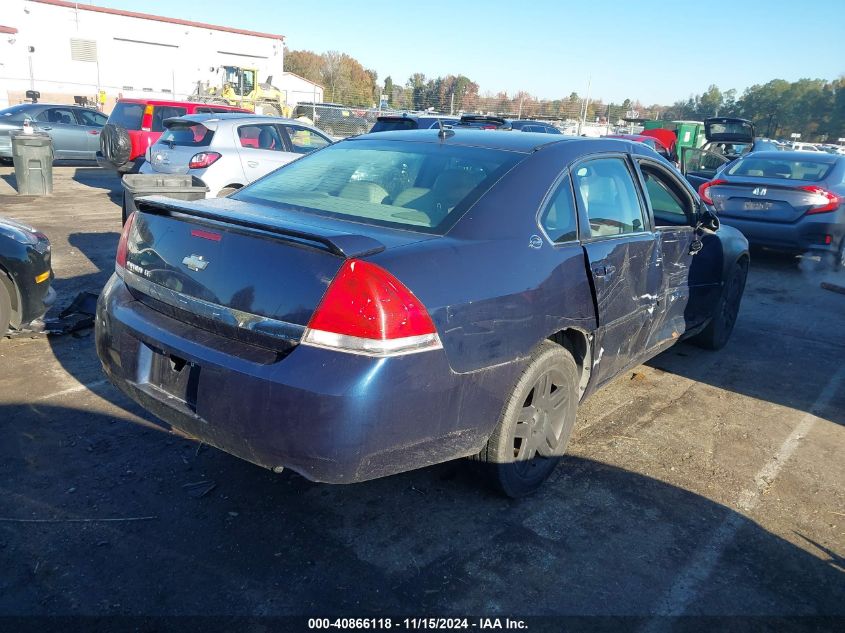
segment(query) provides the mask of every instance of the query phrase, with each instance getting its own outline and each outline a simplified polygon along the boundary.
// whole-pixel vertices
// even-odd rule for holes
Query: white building
[[[300,101],[322,100],[322,87],[291,73],[283,73],[284,36],[121,10],[62,0],[2,0],[3,9],[0,13],[0,108],[24,101],[27,89],[41,92],[41,102],[73,103],[76,96],[95,102],[101,90],[107,95],[103,110],[109,112],[118,96],[183,100],[196,90],[198,81],[220,86],[222,79],[221,67],[227,65],[257,69],[258,80],[264,82],[271,76],[273,85],[289,93],[286,98],[291,106]]]

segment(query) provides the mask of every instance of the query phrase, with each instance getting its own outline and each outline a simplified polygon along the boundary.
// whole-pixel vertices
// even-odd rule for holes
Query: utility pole
[[[588,108],[590,98],[591,82],[591,74],[588,78],[586,97],[584,102],[584,106],[582,115],[581,120],[579,123],[578,134],[580,135],[585,124]]]

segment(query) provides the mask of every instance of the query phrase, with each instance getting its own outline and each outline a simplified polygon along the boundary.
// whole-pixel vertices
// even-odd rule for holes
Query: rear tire
[[[231,185],[224,187],[217,193],[216,197],[221,198],[226,197],[242,188],[240,185]]]
[[[277,117],[281,115],[279,108],[273,104],[261,104],[262,114],[264,116],[270,116]]]
[[[11,317],[11,299],[4,282],[0,281],[0,338],[3,338],[9,329]],[[4,274],[1,270],[0,274]]]
[[[104,160],[112,165],[115,170],[118,170],[126,164],[130,159],[132,146],[130,137],[127,130],[123,127],[107,123],[102,129],[100,135],[100,147]]]
[[[525,496],[536,491],[555,469],[567,446],[576,417],[578,402],[578,369],[573,357],[566,349],[550,341],[544,341],[533,355],[506,402],[497,426],[477,459],[483,462],[493,487],[505,495],[514,498]]]
[[[724,284],[721,295],[714,314],[708,326],[698,335],[691,339],[693,343],[706,349],[719,350],[725,346],[730,337],[735,325],[746,281],[748,266],[746,258],[734,263]]]

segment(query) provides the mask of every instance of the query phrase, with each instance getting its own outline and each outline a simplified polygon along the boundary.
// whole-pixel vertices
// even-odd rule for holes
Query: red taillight
[[[151,131],[152,125],[152,118],[154,110],[154,106],[150,105],[147,105],[144,110],[142,118],[141,126],[141,130],[147,132]]]
[[[714,204],[712,199],[707,194],[708,189],[713,186],[718,185],[724,184],[728,181],[718,179],[706,182],[700,185],[698,192],[700,197],[706,204],[710,205]]]
[[[373,356],[393,356],[440,348],[441,344],[433,322],[426,309],[407,287],[383,268],[365,261],[352,259],[345,262],[329,287],[308,325],[302,344]]]
[[[214,152],[201,152],[194,155],[190,160],[188,165],[189,169],[196,169],[208,167],[221,158],[221,154]]]
[[[841,198],[834,193],[817,186],[802,186],[798,188],[803,191],[808,192],[815,196],[814,207],[806,212],[808,214],[814,214],[835,211],[839,206],[841,202]]]
[[[133,212],[127,219],[122,232],[117,248],[115,266],[116,264],[116,271],[121,275],[126,266],[128,254],[128,238],[134,224],[136,214]]]

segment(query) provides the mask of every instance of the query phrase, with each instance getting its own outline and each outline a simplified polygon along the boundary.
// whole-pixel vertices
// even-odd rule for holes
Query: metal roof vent
[[[70,39],[71,49],[71,56],[73,61],[90,62],[97,62],[97,42],[94,40],[89,40],[72,38]]]

